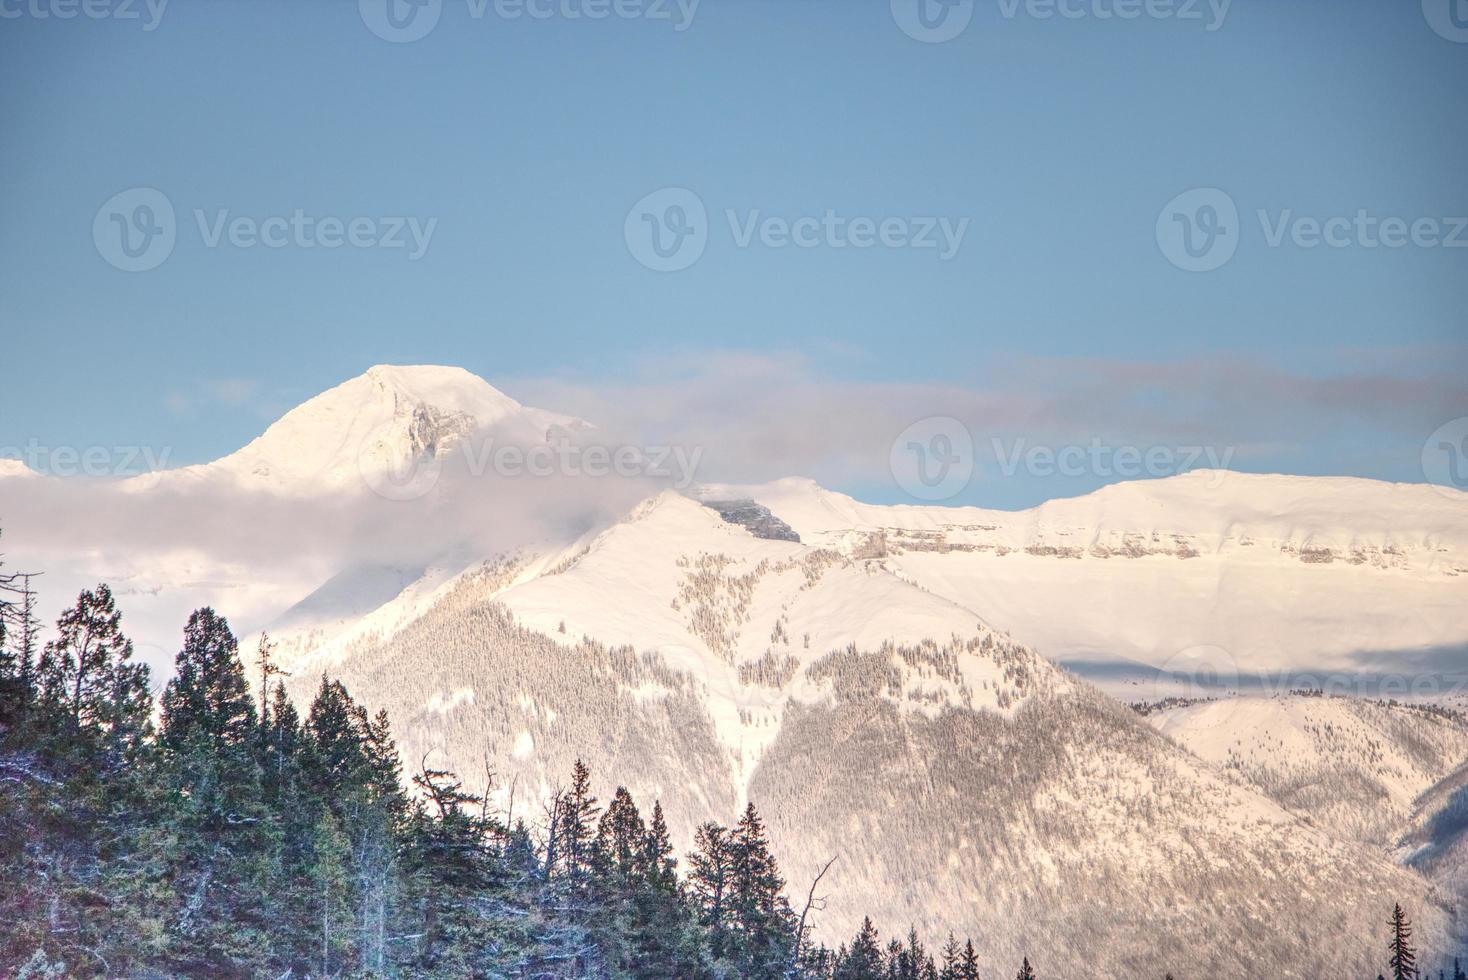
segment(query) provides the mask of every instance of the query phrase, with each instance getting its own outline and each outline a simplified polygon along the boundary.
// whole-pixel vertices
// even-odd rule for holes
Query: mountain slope
[[[1199,471],[1167,479],[1117,484],[1088,495],[1014,513],[959,507],[866,505],[802,479],[752,487],[708,489],[709,495],[752,497],[793,528],[804,542],[871,559],[945,598],[982,612],[988,621],[1057,660],[1082,665],[1138,663],[1164,669],[1192,647],[1221,649],[1230,673],[1286,689],[1301,672],[1331,670],[1356,679],[1363,670],[1442,670],[1468,646],[1468,495],[1445,496],[1434,488],[1351,479],[1285,477]]]
[[[1423,880],[1366,846],[1333,839],[1242,781],[1229,778],[1152,730],[1145,722],[984,624],[971,610],[905,582],[879,563],[789,541],[760,538],[691,501],[665,493],[608,530],[525,573],[482,568],[459,575],[414,619],[384,637],[365,636],[331,650],[332,669],[360,696],[393,712],[406,758],[450,765],[472,778],[492,767],[500,803],[531,815],[580,756],[597,772],[614,772],[640,799],[660,798],[681,848],[702,818],[730,819],[746,797],[762,806],[782,865],[798,888],[831,855],[840,854],[821,934],[834,942],[870,912],[889,927],[980,935],[993,973],[1025,951],[1056,976],[1117,975],[1164,966],[1180,975],[1363,976],[1375,960],[1374,926],[1394,900],[1412,904],[1425,939],[1444,947],[1450,923]]]
[[[1284,807],[1329,830],[1336,837],[1391,848],[1419,798],[1468,758],[1468,721],[1457,715],[1428,708],[1339,697],[1287,696],[1230,698],[1163,710],[1148,716],[1154,727],[1203,760],[1241,775]]]
[[[1446,894],[1456,896],[1468,895],[1468,762],[1465,762],[1419,798],[1415,812],[1400,843],[1402,857],[1407,865],[1428,876]]]

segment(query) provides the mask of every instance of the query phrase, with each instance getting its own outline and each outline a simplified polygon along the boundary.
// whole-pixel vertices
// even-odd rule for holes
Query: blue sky
[[[1369,247],[1354,228],[1341,247],[1298,245],[1294,218],[1396,217],[1451,236],[1453,216],[1468,215],[1468,45],[1436,32],[1417,2],[1234,0],[1225,16],[1104,18],[1114,0],[1071,0],[1074,19],[988,0],[954,39],[926,44],[903,33],[887,0],[702,0],[692,16],[572,18],[589,0],[560,0],[545,20],[444,0],[432,31],[409,44],[374,36],[356,2],[172,0],[149,31],[150,16],[58,19],[66,0],[0,2],[0,203],[0,328],[7,371],[0,392],[0,446],[167,446],[173,462],[204,461],[239,447],[282,410],[379,362],[460,364],[528,401],[561,392],[579,410],[607,391],[653,418],[694,401],[751,458],[761,445],[737,421],[761,406],[740,387],[755,364],[766,406],[790,405],[789,427],[809,433],[863,400],[893,399],[880,450],[910,418],[959,413],[982,449],[995,439],[1232,449],[1236,468],[1422,480],[1422,445],[1434,428],[1468,414],[1468,246]],[[400,217],[433,229],[420,258],[406,248],[209,245],[219,219],[287,217],[298,211],[313,221],[365,219],[380,239]],[[110,265],[93,240],[99,208],[129,188],[156,188],[176,211],[176,244],[157,268],[131,273]],[[967,223],[952,256],[935,247],[739,244],[739,228],[772,216],[789,222],[830,213],[915,235],[927,218]],[[706,210],[706,248],[689,268],[663,273],[643,266],[623,235],[630,208],[668,187],[689,189]],[[1158,243],[1159,214],[1179,193],[1217,187],[1238,209],[1236,253],[1212,271],[1184,272]],[[987,460],[957,499],[1015,507],[1101,485],[1107,474],[1001,476]],[[866,443],[835,446],[806,471],[872,499],[905,499]],[[1286,236],[1273,247],[1259,210]]]

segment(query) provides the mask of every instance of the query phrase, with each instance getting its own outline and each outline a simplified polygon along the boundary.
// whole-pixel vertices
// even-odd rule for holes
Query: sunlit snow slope
[[[1468,496],[1431,487],[1342,478],[1311,478],[1200,471],[1166,479],[1117,484],[1081,497],[1050,502],[1019,513],[967,508],[866,505],[802,479],[708,493],[748,495],[766,505],[806,541],[870,559],[945,598],[982,612],[987,621],[1064,663],[1133,662],[1165,669],[1199,645],[1223,650],[1238,675],[1279,679],[1286,688],[1299,672],[1422,669],[1448,670],[1468,656]]]

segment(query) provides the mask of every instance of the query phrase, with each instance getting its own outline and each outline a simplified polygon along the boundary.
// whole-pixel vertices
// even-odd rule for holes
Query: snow
[[[753,487],[705,487],[704,494],[751,496],[793,527],[805,542],[854,555],[874,555],[884,567],[926,589],[983,614],[987,621],[1062,662],[1140,663],[1162,668],[1193,647],[1208,645],[1224,649],[1239,673],[1356,669],[1359,655],[1456,649],[1468,645],[1468,495],[1444,495],[1437,488],[1358,479],[1298,477],[1195,471],[1177,477],[1112,485],[1094,493],[1015,512],[965,507],[867,505],[799,478]]]
[[[579,420],[525,406],[464,369],[455,367],[376,365],[362,374],[304,402],[267,428],[263,434],[238,451],[212,463],[175,470],[129,482],[140,489],[156,483],[172,487],[192,481],[224,481],[235,486],[287,496],[309,496],[366,491],[374,478],[399,473],[421,455],[440,456],[471,434],[495,425],[518,421],[542,436],[555,426],[576,426]]]
[[[745,488],[705,488],[706,499],[754,499],[798,532],[801,542],[760,539],[689,497],[663,492],[612,522],[503,555],[452,553],[426,564],[352,561],[276,588],[274,635],[292,684],[309,686],[321,670],[342,676],[357,695],[391,712],[406,758],[438,750],[465,775],[483,770],[487,751],[509,786],[544,796],[581,752],[644,798],[662,797],[680,839],[702,818],[726,819],[749,797],[766,809],[791,880],[809,880],[815,859],[843,846],[841,897],[824,924],[848,933],[859,910],[932,929],[977,927],[972,909],[983,908],[1001,953],[1035,939],[1056,944],[1139,913],[1162,923],[1161,936],[1209,934],[1208,955],[1227,956],[1241,934],[1286,903],[1313,936],[1342,914],[1363,917],[1386,894],[1419,904],[1429,933],[1439,920],[1418,879],[1392,865],[1379,845],[1418,792],[1468,749],[1461,732],[1398,709],[1255,699],[1177,709],[1151,719],[1163,734],[1017,644],[1053,655],[1167,664],[1189,647],[1219,648],[1241,671],[1347,664],[1362,651],[1412,651],[1468,643],[1468,500],[1405,484],[1209,472],[1118,486],[1024,511],[863,504],[803,479]],[[366,471],[449,450],[475,429],[513,419],[543,431],[562,418],[527,409],[465,372],[439,368],[377,368],[297,408],[242,451],[182,479],[225,479],[286,497],[358,492]],[[166,578],[179,585],[213,576],[208,556],[194,556]],[[1038,908],[1062,918],[1026,920]]]
[[[1411,813],[1416,801],[1468,756],[1468,720],[1419,707],[1314,695],[1278,695],[1224,698],[1159,711],[1148,717],[1155,728],[1204,761],[1240,773],[1283,805],[1309,815],[1341,836],[1389,847]]]
[[[885,570],[801,544],[756,537],[697,502],[669,491],[644,503],[621,522],[591,540],[565,549],[574,562],[547,560],[542,565],[556,573],[526,576],[494,597],[524,625],[569,646],[588,636],[608,645],[658,653],[668,665],[698,678],[714,725],[746,778],[777,733],[787,698],[815,701],[829,698],[829,686],[805,681],[772,687],[741,680],[740,672],[767,655],[791,658],[794,673],[852,644],[862,650],[990,633],[973,610],[917,588]],[[967,657],[961,668],[969,702],[1003,713],[998,692],[1007,686],[1000,668],[986,659]],[[915,676],[903,691],[904,708],[932,713],[961,696],[955,684]],[[717,620],[717,629],[699,629],[699,621]]]
[[[41,475],[31,468],[22,460],[11,458],[0,457],[0,479],[17,478],[35,478]]]

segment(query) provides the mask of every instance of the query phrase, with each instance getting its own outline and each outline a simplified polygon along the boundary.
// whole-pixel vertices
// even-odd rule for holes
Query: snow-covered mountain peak
[[[292,409],[241,450],[205,466],[189,467],[167,475],[170,481],[222,478],[245,489],[300,496],[363,491],[412,468],[424,460],[441,458],[472,433],[506,423],[520,423],[526,435],[542,438],[555,426],[575,426],[578,420],[526,407],[464,368],[427,365],[403,366],[383,364],[324,392]]]
[[[436,365],[399,365],[379,364],[371,367],[363,374],[317,397],[357,395],[367,393],[369,397],[391,397],[395,404],[418,404],[432,406],[442,411],[459,411],[478,416],[498,413],[503,414],[521,410],[523,406],[476,375],[460,367]]]

